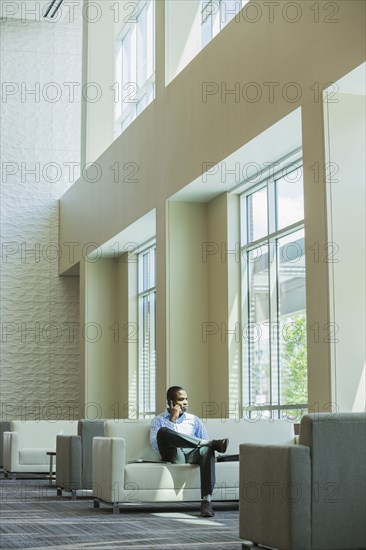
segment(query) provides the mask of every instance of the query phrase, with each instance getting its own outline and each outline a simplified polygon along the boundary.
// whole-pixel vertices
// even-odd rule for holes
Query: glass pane
[[[306,341],[306,304],[305,281],[305,255],[304,230],[300,230],[285,237],[278,239],[277,244],[279,301],[279,355],[281,390],[281,404],[307,404],[307,364]],[[300,412],[293,411],[295,418]]]
[[[252,194],[247,197],[247,220],[248,226],[247,230],[248,238],[248,242],[254,241],[268,234],[267,193],[267,188],[265,187],[260,190]]]
[[[212,19],[210,15],[204,22],[201,26],[201,44],[202,48],[209,43],[212,38]]]
[[[140,13],[138,20],[137,45],[137,80],[138,88],[141,88],[146,83],[147,75],[147,10],[145,6]]]
[[[149,412],[154,414],[155,410],[156,376],[156,329],[155,331],[156,323],[156,292],[154,291],[150,293],[151,313],[151,320],[150,343],[150,378],[149,382],[150,390],[150,397]]]
[[[125,37],[122,43],[122,88],[121,92],[122,100],[122,112],[129,108],[129,104],[126,100],[126,96],[128,98],[133,90],[133,86],[131,74],[131,50],[130,52],[131,44],[131,33],[129,32]]]
[[[139,332],[138,391],[139,415],[142,417],[152,416],[155,412],[156,364],[156,341],[155,336],[156,314],[156,292],[153,287],[155,283],[155,246],[139,254],[139,264],[138,287],[140,295],[138,300],[139,304]]]
[[[153,83],[148,86],[147,87],[147,104],[149,104],[154,98],[155,93],[154,91],[155,87]]]
[[[150,287],[155,287],[156,285],[156,248],[154,247],[151,251],[151,276]]]
[[[149,359],[150,355],[150,302],[149,295],[142,297],[142,318],[140,324],[140,336],[142,336],[142,347],[139,364],[139,406],[140,412],[145,412],[148,410],[150,398],[150,386],[149,382],[150,376],[150,363]]]
[[[147,71],[146,78],[149,79],[153,75],[154,71],[154,49],[155,51],[154,44],[154,3],[150,1],[147,6]]]
[[[139,13],[136,23],[132,24],[122,40],[122,73],[121,78],[117,81],[121,83],[122,111],[123,121],[121,125],[121,130],[124,131],[128,126],[146,107],[155,98],[154,73],[154,2],[148,0]],[[116,115],[121,116],[120,110]]]
[[[131,54],[130,49],[131,33],[129,32],[125,37],[122,42],[122,88],[127,84],[131,82],[131,67],[130,60]]]
[[[149,252],[143,254],[142,259],[143,257],[143,290],[145,290],[149,288],[150,280],[150,257]]]
[[[266,245],[249,252],[247,256],[248,266],[249,311],[248,316],[249,321],[247,330],[243,330],[243,340],[247,339],[248,343],[250,372],[249,374],[250,382],[250,405],[269,403],[271,395],[270,388],[270,332],[269,327],[270,313],[269,302],[270,304],[269,283],[269,247]]]
[[[130,114],[125,118],[124,119],[121,124],[121,130],[122,132],[129,126],[132,121],[132,118]]]
[[[298,166],[295,170],[292,170],[276,181],[277,211],[277,229],[281,229],[298,221],[304,218],[303,184],[303,172],[302,167]]]
[[[212,4],[212,0],[207,0],[209,1],[204,0],[202,1],[201,20],[201,24],[203,24],[212,13],[213,8]]]
[[[212,20],[212,35],[215,36],[220,32],[221,28],[221,24],[220,19],[221,19],[220,14],[220,10],[218,2],[214,2],[213,5],[213,10],[211,18]]]
[[[121,97],[120,86],[122,82],[123,78],[122,74],[123,66],[122,60],[123,58],[123,51],[122,42],[120,42],[116,56],[115,75],[116,73],[116,82],[118,86],[117,91],[118,89],[118,95],[114,98],[115,106],[115,119],[118,119],[122,114],[122,106],[120,98]]]
[[[145,95],[138,101],[137,106],[137,115],[138,115],[146,108],[147,104],[147,96]]]

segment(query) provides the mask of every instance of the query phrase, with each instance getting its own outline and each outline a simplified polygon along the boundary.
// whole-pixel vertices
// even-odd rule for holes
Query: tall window
[[[156,315],[155,311],[156,297],[156,283],[155,276],[156,270],[155,266],[156,246],[153,245],[138,254],[138,319],[139,333],[138,356],[138,395],[139,417],[152,417],[155,413],[156,365],[156,342],[155,333]]]
[[[235,17],[242,8],[249,0],[202,0],[201,15],[201,46],[202,48],[217,34],[224,28],[229,21]]]
[[[155,98],[155,88],[154,19],[154,0],[141,0],[135,13],[129,15],[117,45],[116,58],[116,98],[117,96],[115,115],[115,134],[119,135],[145,108]]]
[[[304,238],[303,175],[301,163],[296,163],[287,166],[248,190],[241,197],[241,242],[243,346],[242,350],[243,372],[243,402],[246,406],[263,409],[260,414],[279,417],[283,415],[300,417],[298,411],[307,408],[306,314],[305,295],[305,261]]]

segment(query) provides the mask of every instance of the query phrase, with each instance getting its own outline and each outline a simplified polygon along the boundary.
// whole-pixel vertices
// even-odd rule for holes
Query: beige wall
[[[109,328],[116,322],[117,312],[117,303],[115,292],[118,287],[117,270],[112,259],[98,261],[94,263],[86,262],[86,307],[85,324],[82,329],[85,348],[86,376],[85,382],[86,394],[86,411],[92,410],[94,403],[100,418],[107,418],[111,417],[111,409],[118,396],[119,376],[117,367],[118,363],[118,347],[115,343],[113,331]],[[84,415],[88,418],[92,413]],[[109,383],[114,378],[114,384]]]
[[[136,273],[137,269],[136,257],[123,254],[119,259],[117,266],[117,283],[116,287],[117,291],[115,295],[117,312],[113,326],[113,334],[114,342],[118,348],[117,364],[118,376],[118,390],[116,403],[115,410],[118,414],[118,417],[127,417],[129,412],[132,414],[132,408],[128,409],[130,401],[136,409],[137,407],[137,402],[135,389],[137,364],[135,357],[135,352],[137,345],[137,316],[136,297],[133,301],[130,296],[130,288],[131,280],[136,278],[131,276],[131,270],[133,275]]]
[[[86,163],[94,161],[113,140],[114,130],[114,91],[109,89],[115,83],[114,64],[115,36],[113,31],[114,25],[114,13],[112,6],[116,3],[111,0],[103,0],[98,11],[94,6],[99,4],[92,1],[88,17],[91,21],[96,17],[96,22],[88,24],[87,18],[84,18],[84,30],[87,34],[87,46],[88,56],[84,50],[84,63],[86,67],[85,78],[83,85],[83,100],[86,111],[85,129]],[[103,46],[101,48],[101,36],[103,36],[102,42]],[[98,139],[94,139],[97,134]]]
[[[166,321],[165,315],[176,298],[166,285],[167,276],[170,284],[172,263],[165,260],[168,232],[175,230],[165,218],[165,204],[167,199],[203,173],[203,163],[221,161],[297,108],[302,106],[303,145],[305,172],[305,206],[307,243],[325,242],[327,233],[325,190],[311,184],[311,167],[316,159],[324,167],[323,120],[321,91],[326,83],[333,82],[364,61],[364,2],[354,1],[338,1],[339,11],[337,24],[326,21],[326,2],[319,2],[320,22],[314,22],[314,12],[302,3],[302,15],[298,22],[290,23],[280,16],[276,16],[272,24],[265,15],[254,25],[244,20],[232,21],[166,88],[162,87],[165,60],[164,39],[160,34],[157,40],[157,95],[155,100],[115,142],[96,131],[88,135],[91,150],[97,154],[109,146],[98,160],[102,173],[101,181],[93,184],[81,178],[61,199],[60,244],[76,241],[74,264],[80,261],[84,244],[92,241],[102,244],[155,207],[157,211],[157,279],[161,289],[157,291],[158,332],[157,353],[158,404],[163,401],[166,383],[171,380],[174,369],[171,340],[178,341],[174,316]],[[201,366],[209,377],[202,377],[194,391],[204,396],[209,389],[209,398],[228,404],[228,374],[232,369],[236,351],[219,348],[216,353],[209,351],[206,365]],[[309,403],[317,401],[322,409],[331,399],[331,379],[330,346],[326,342],[323,346],[309,345]],[[307,259],[307,306],[311,320],[324,323],[329,321],[328,266],[310,265]],[[230,289],[226,266],[209,271],[209,307],[211,318],[227,321],[235,296]],[[228,234],[226,222],[219,213],[212,223],[207,239],[221,239]],[[255,83],[261,95],[255,103],[245,92],[247,83]],[[217,207],[224,217],[226,197],[221,197],[207,207],[212,214]],[[203,100],[202,90],[209,81],[219,91]],[[234,96],[219,93],[232,89],[238,82],[241,95],[236,103]],[[157,26],[161,29],[164,21],[163,2],[158,2]],[[60,274],[70,267],[67,255],[63,254],[60,263]],[[114,173],[110,168],[117,160],[120,167],[119,182],[114,181]],[[130,182],[128,162],[136,168],[135,182]],[[217,288],[221,284],[223,301],[218,305]],[[166,334],[169,334],[169,353],[166,357]],[[271,96],[267,82],[276,83]],[[106,79],[103,67],[99,66],[101,80]],[[202,314],[202,302],[197,307],[198,319]],[[268,13],[264,2],[260,2],[263,14]],[[94,61],[90,51],[88,63],[93,65]],[[107,40],[105,54],[111,51]],[[106,31],[103,23],[100,34]],[[296,90],[299,98],[293,100]]]
[[[196,409],[209,400],[208,373],[208,350],[201,337],[202,324],[208,317],[208,276],[207,263],[202,263],[202,243],[207,240],[207,204],[178,202],[170,201],[168,205],[168,229],[167,264],[169,276],[167,285],[169,325],[167,343],[168,347],[167,362],[169,366],[167,378],[167,385],[180,385],[186,388],[190,398],[191,407]]]
[[[223,194],[208,203],[168,201],[167,262],[167,307],[168,313],[167,362],[169,366],[167,373],[167,385],[182,385],[188,389],[192,408],[205,417],[219,417],[237,413],[241,394],[239,369],[240,335],[235,325],[239,322],[239,302],[238,295],[240,266],[237,245],[239,241],[238,206],[239,200],[236,195]]]
[[[325,182],[325,161],[323,115],[323,104],[319,103],[309,103],[303,106],[302,111],[303,150],[304,166],[304,208],[305,230],[306,291],[307,341],[308,378],[308,396],[309,410],[313,412],[328,410],[331,402],[331,365],[330,346],[324,337],[320,339],[314,337],[314,331],[308,327],[326,326],[329,321],[329,279],[328,264],[324,262],[319,262],[312,252],[314,246],[324,247],[327,241],[326,189]],[[314,177],[314,166],[319,166],[319,178]]]
[[[134,376],[133,360],[133,349],[137,336],[136,332],[137,325],[135,320],[128,316],[128,273],[130,265],[126,254],[117,261],[113,259],[98,259],[94,262],[89,259],[85,262],[82,276],[85,281],[84,323],[81,328],[81,355],[85,355],[84,379],[81,380],[84,393],[84,405],[85,417],[116,418],[128,416],[128,412],[132,412],[136,402],[133,384]],[[131,406],[128,410],[130,401]]]
[[[240,353],[242,334],[242,327],[240,321],[240,246],[239,199],[237,195],[224,193],[208,203],[208,240],[202,244],[202,261],[207,263],[208,269],[208,316],[202,328],[202,338],[208,348],[209,378],[208,376],[210,401],[203,412],[208,417],[212,416],[221,417],[231,416],[238,417],[241,413],[241,383]]]
[[[221,257],[221,244],[227,241],[227,195],[223,194],[208,203],[208,234],[207,243],[202,248],[202,259],[207,262],[209,273],[209,301],[207,323],[202,328],[202,338],[209,350],[209,383],[211,407],[206,407],[205,416],[221,416],[221,403],[228,403],[229,392],[228,387],[229,380],[228,357],[228,344],[222,337],[222,329],[227,328],[228,310],[228,273],[226,259]]]

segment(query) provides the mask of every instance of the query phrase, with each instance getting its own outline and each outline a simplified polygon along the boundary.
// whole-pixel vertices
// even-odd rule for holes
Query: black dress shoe
[[[203,517],[213,517],[214,515],[214,513],[211,502],[207,500],[202,500],[200,509],[202,518]]]
[[[227,437],[226,439],[216,440],[212,440],[211,444],[211,448],[215,451],[219,452],[220,453],[225,453],[227,449],[229,443],[229,439]]]

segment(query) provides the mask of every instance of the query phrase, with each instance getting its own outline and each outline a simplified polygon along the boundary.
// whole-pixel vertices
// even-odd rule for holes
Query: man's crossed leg
[[[215,451],[223,453],[226,451],[228,444],[228,439],[216,440],[208,440],[200,439],[194,436],[181,433],[166,427],[161,427],[157,434],[157,442],[162,460],[174,463],[181,463],[198,464],[200,467],[201,491],[201,515],[207,517],[212,517],[214,513],[212,508],[211,499],[212,494],[215,483]]]

